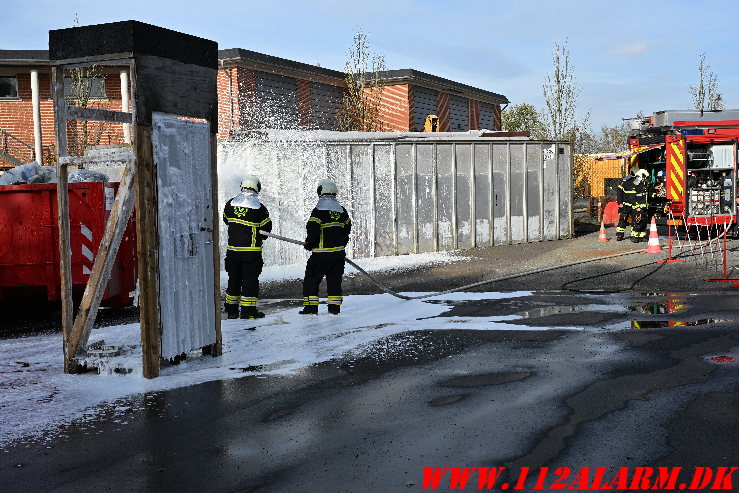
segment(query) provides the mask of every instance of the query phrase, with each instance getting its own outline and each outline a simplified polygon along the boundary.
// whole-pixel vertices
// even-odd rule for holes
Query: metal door
[[[162,330],[162,357],[166,359],[216,342],[215,327],[213,241],[211,159],[210,131],[208,124],[186,120],[174,115],[154,113],[152,117],[152,138],[155,161],[157,168],[159,249],[159,296]]]

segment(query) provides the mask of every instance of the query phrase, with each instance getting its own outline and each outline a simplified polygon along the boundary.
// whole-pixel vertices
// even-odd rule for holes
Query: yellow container
[[[612,160],[596,160],[602,154],[584,155],[575,154],[574,157],[574,184],[576,196],[579,197],[600,196],[605,195],[605,178],[622,178],[625,162],[623,158]]]

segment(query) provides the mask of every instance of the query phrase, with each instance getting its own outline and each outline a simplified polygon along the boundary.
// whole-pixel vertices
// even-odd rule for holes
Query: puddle
[[[249,372],[269,371],[274,370],[286,365],[295,363],[295,360],[281,360],[269,364],[261,365],[252,365],[244,367],[230,367],[229,369],[234,371]]]
[[[647,314],[668,314],[675,313],[688,307],[688,305],[684,304],[683,300],[674,299],[656,302],[639,303],[626,306],[629,311]]]
[[[630,321],[630,328],[635,330],[644,329],[689,326],[698,326],[712,324],[733,322],[733,320],[727,319],[714,319],[711,318],[707,319],[703,319],[691,321],[680,321],[658,320],[636,321]]]

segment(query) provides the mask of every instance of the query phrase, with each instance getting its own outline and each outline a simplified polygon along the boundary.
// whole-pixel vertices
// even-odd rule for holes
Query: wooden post
[[[102,296],[110,276],[122,237],[130,216],[133,202],[134,186],[133,182],[136,173],[134,160],[128,162],[123,175],[111,213],[106,225],[106,230],[95,257],[94,265],[81,302],[68,343],[66,356],[67,360],[75,358],[82,347],[86,346],[95,320]]]
[[[73,325],[72,277],[71,268],[70,225],[68,195],[68,170],[66,165],[61,163],[61,157],[67,156],[66,121],[66,104],[64,96],[64,66],[57,66],[52,68],[52,75],[53,95],[55,110],[55,128],[57,148],[57,209],[59,236],[60,293],[61,303],[64,359],[64,373],[72,373],[75,369],[66,357],[68,350],[68,344]]]
[[[217,142],[215,134],[211,134],[211,185],[213,220],[213,251],[214,273],[214,287],[215,319],[215,325],[216,341],[210,350],[211,356],[220,356],[222,353],[222,339],[220,309],[221,303],[220,280],[220,263],[219,226],[221,219],[218,202],[217,154]],[[204,349],[205,353],[209,351]]]
[[[158,240],[158,219],[156,178],[152,144],[152,129],[150,125],[134,125],[134,150],[137,164],[136,183],[136,213],[139,289],[141,334],[143,357],[143,377],[154,378],[158,376],[160,369],[161,339],[160,332],[161,322],[159,310],[159,263]]]

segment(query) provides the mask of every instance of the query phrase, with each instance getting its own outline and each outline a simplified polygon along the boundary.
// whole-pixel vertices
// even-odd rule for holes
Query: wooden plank
[[[158,232],[157,185],[153,155],[151,126],[143,125],[135,125],[134,144],[137,165],[136,182],[136,216],[140,312],[143,373],[144,378],[154,378],[159,375],[160,367],[161,344],[160,329],[161,325],[159,301],[159,269]]]
[[[106,155],[94,156],[68,156],[59,158],[59,164],[66,166],[73,165],[78,165],[93,164],[113,162],[122,162],[126,163],[134,161],[134,154],[131,152],[123,152],[121,153],[114,153]]]
[[[99,121],[128,124],[132,123],[132,117],[131,113],[109,110],[98,108],[93,108],[70,105],[66,105],[65,110],[66,119],[70,119],[86,121]]]
[[[52,68],[52,85],[55,114],[55,128],[57,147],[57,210],[59,237],[60,295],[61,302],[64,363],[64,373],[71,373],[76,369],[67,357],[69,337],[73,327],[72,275],[71,270],[70,227],[68,192],[68,170],[66,166],[59,164],[61,158],[67,155],[66,121],[63,117],[65,104],[63,79],[64,67],[60,66]]]
[[[108,220],[103,238],[96,254],[93,266],[69,339],[67,349],[67,358],[71,359],[77,356],[81,349],[86,347],[101,300],[112,270],[121,240],[131,214],[135,187],[134,182],[136,170],[134,161],[129,161],[124,171],[118,191]]]
[[[213,234],[212,239],[213,243],[214,281],[215,324],[216,341],[213,346],[210,352],[213,356],[220,356],[222,353],[222,337],[220,313],[221,301],[220,278],[220,257],[219,226],[221,219],[218,203],[217,151],[217,142],[215,134],[211,134],[211,188],[213,220]]]

